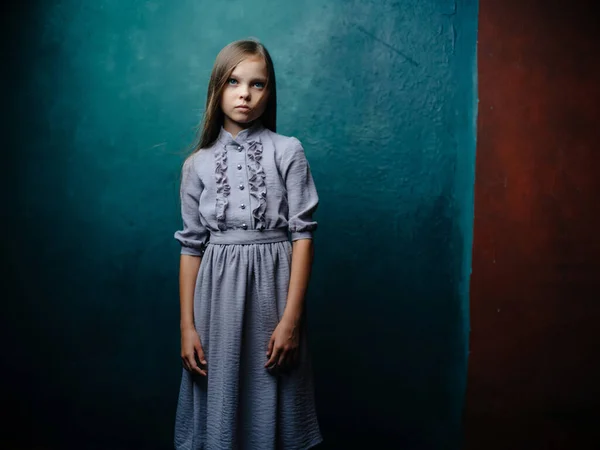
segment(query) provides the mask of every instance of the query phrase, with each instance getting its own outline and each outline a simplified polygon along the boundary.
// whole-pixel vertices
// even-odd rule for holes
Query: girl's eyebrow
[[[258,76],[259,77],[251,77],[250,80],[253,81],[257,81],[266,82],[267,78]],[[229,78],[235,78],[237,79],[244,78],[234,74],[231,74]]]

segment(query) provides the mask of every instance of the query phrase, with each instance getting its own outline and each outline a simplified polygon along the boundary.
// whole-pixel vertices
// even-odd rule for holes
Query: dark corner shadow
[[[461,299],[459,293],[462,239],[452,218],[454,214],[448,196],[432,198],[428,208],[412,217],[398,217],[391,221],[394,213],[368,218],[343,214],[344,205],[336,204],[336,213],[328,217],[327,230],[344,230],[351,219],[354,227],[371,231],[358,240],[338,236],[320,245],[316,277],[320,291],[313,294],[313,305],[310,313],[314,323],[311,339],[314,357],[318,407],[325,440],[319,449],[360,448],[394,448],[421,449],[445,448],[445,444],[459,432],[460,414],[458,394],[465,362]]]

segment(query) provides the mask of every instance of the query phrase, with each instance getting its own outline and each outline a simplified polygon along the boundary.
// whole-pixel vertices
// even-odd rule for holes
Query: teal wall
[[[3,369],[10,382],[6,398],[15,422],[26,422],[37,432],[19,436],[19,442],[36,441],[62,448],[169,449],[180,373],[177,287],[178,247],[171,234],[180,226],[177,194],[180,164],[203,109],[207,81],[215,55],[230,40],[258,36],[271,51],[278,76],[279,131],[303,140],[321,197],[315,267],[310,290],[309,311],[321,423],[328,448],[348,448],[350,443],[371,443],[369,448],[382,448],[435,449],[459,448],[467,361],[468,307],[475,143],[477,2],[464,0],[334,1],[276,2],[272,0],[215,2],[181,1],[65,0],[15,6],[2,29],[11,50],[7,75],[9,114],[4,122],[5,160],[11,169],[2,180],[5,211],[3,248],[9,324],[2,329],[3,342],[10,342]]]

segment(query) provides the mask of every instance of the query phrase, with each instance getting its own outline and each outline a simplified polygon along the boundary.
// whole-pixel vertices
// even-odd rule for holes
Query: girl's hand
[[[207,370],[205,356],[201,344],[200,339],[195,329],[191,328],[189,329],[181,330],[181,356],[184,368],[190,372],[193,373],[205,376],[207,375]]]
[[[279,369],[291,368],[296,363],[299,343],[298,330],[295,322],[289,320],[283,319],[277,326],[272,334],[268,345],[267,356],[268,360],[264,367],[270,371],[276,368]]]

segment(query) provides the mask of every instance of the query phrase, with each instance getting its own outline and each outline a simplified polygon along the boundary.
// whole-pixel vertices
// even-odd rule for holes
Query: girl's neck
[[[240,123],[232,121],[225,117],[223,128],[232,135],[233,139],[236,139],[238,134],[242,131],[251,128],[259,122],[258,119],[252,122],[244,123]]]

